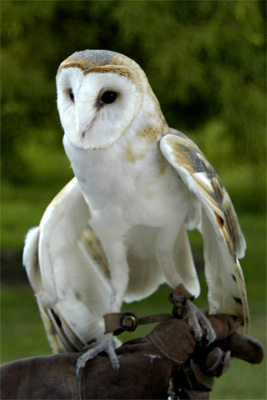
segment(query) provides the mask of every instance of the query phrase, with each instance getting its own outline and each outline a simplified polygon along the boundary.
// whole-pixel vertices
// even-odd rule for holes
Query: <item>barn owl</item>
[[[73,170],[75,177],[59,194],[48,207],[38,228],[31,229],[26,238],[23,258],[30,281],[34,290],[49,339],[55,351],[82,350],[88,343],[97,342],[80,358],[79,367],[103,349],[108,353],[115,369],[118,365],[114,349],[115,345],[112,334],[104,332],[103,315],[109,312],[119,312],[123,302],[142,299],[150,295],[165,281],[172,289],[181,284],[195,297],[199,296],[200,288],[188,237],[187,230],[198,229],[203,235],[204,247],[205,273],[209,289],[208,295],[209,313],[226,313],[242,317],[246,328],[248,324],[248,310],[244,278],[238,259],[243,257],[246,245],[233,205],[217,173],[195,143],[182,133],[168,126],[144,72],[136,62],[125,56],[114,52],[101,50],[87,50],[75,53],[60,64],[56,78],[58,111],[64,132],[63,144]]]

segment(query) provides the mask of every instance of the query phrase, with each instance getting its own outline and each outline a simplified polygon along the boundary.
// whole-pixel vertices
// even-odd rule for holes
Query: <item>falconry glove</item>
[[[120,363],[119,375],[115,376],[108,357],[104,352],[85,364],[79,381],[75,373],[75,367],[79,354],[75,353],[36,357],[17,361],[6,364],[1,367],[1,395],[3,399],[119,399],[208,399],[213,386],[213,378],[221,376],[229,368],[232,356],[253,363],[260,363],[264,356],[264,350],[261,344],[256,340],[235,332],[240,323],[239,319],[224,314],[208,316],[208,318],[216,334],[216,341],[211,345],[207,346],[203,343],[196,343],[193,330],[185,319],[169,318],[154,328],[151,333],[144,337],[128,341],[116,350]]]

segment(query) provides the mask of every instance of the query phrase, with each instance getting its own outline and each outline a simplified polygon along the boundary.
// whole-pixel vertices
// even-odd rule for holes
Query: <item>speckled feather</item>
[[[167,142],[171,149],[177,163],[187,170],[196,182],[200,190],[203,190],[206,200],[213,204],[215,216],[218,223],[218,227],[222,230],[225,240],[233,257],[243,258],[245,250],[245,241],[231,200],[222,183],[220,178],[215,170],[195,143],[187,137],[183,133],[176,131],[175,136],[167,138]],[[208,181],[208,184],[199,177],[198,173],[204,173]]]
[[[204,233],[203,225],[211,224],[215,235],[219,239],[214,244],[216,253],[220,256],[218,249],[219,244],[226,245],[229,252],[228,262],[227,266],[229,270],[227,275],[227,268],[225,268],[225,277],[215,285],[215,277],[211,278],[209,296],[211,311],[215,313],[222,309],[222,304],[217,305],[212,305],[217,294],[219,285],[224,286],[224,281],[229,282],[228,285],[232,283],[234,287],[232,291],[229,295],[230,303],[232,298],[236,304],[237,308],[241,307],[245,325],[247,330],[249,315],[246,292],[243,274],[238,259],[244,256],[246,246],[244,237],[242,233],[234,207],[227,192],[215,170],[194,142],[193,142],[182,133],[171,129],[171,134],[164,136],[161,141],[161,149],[166,158],[177,171],[188,186],[200,201],[204,209],[210,220],[202,218],[202,225],[199,229]],[[210,278],[210,270],[216,271],[216,266],[213,258],[211,266],[209,264],[209,255],[206,254],[206,274],[208,282]],[[239,294],[235,294],[235,286],[237,285]]]

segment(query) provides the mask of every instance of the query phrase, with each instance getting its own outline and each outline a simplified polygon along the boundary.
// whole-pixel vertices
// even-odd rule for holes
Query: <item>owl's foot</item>
[[[193,328],[195,340],[199,342],[203,336],[203,328],[206,332],[205,337],[208,343],[206,344],[209,345],[216,340],[216,334],[210,322],[203,312],[196,307],[192,302],[194,297],[186,290],[182,284],[173,291],[169,297],[169,299],[172,303],[174,305],[173,310],[173,315],[179,318],[187,318],[189,325]]]
[[[99,343],[92,347],[79,357],[77,362],[76,365],[76,374],[79,379],[80,377],[80,370],[86,365],[87,361],[88,361],[94,358],[100,353],[104,351],[105,352],[106,352],[110,359],[112,366],[113,369],[115,373],[115,380],[117,376],[119,368],[119,361],[117,356],[115,352],[115,344],[112,333],[106,333]]]
[[[196,341],[200,341],[203,337],[203,333],[202,328],[206,331],[206,335],[207,345],[209,345],[213,342],[214,342],[216,338],[216,334],[210,322],[201,310],[200,310],[189,300],[187,300],[185,307],[185,313],[188,319],[188,321],[189,325],[193,328],[194,334]]]

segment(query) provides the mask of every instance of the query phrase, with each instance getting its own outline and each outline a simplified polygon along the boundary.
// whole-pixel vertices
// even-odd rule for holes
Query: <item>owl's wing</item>
[[[45,211],[39,227],[31,229],[26,238],[23,256],[23,262],[30,282],[36,296],[41,315],[50,344],[55,352],[60,352],[80,349],[89,342],[100,337],[104,334],[104,322],[102,316],[108,311],[111,293],[107,264],[100,242],[88,225],[89,211],[78,185],[77,180],[74,178],[55,198]]]
[[[205,273],[209,289],[209,299],[210,313],[222,312],[244,317],[244,326],[247,330],[249,316],[245,284],[243,274],[238,259],[244,256],[246,246],[233,205],[217,173],[197,146],[182,133],[171,129],[169,134],[162,137],[160,144],[161,151],[166,159],[178,173],[180,177],[192,194],[200,203],[202,207],[202,216],[199,228],[202,232],[204,243]]]

